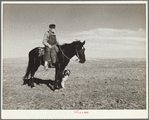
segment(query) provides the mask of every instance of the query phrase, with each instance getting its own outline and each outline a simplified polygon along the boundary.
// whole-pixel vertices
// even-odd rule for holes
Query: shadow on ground
[[[33,83],[36,83],[36,85],[44,84],[47,85],[53,92],[53,88],[54,82],[53,80],[44,80],[37,78],[33,78]],[[24,81],[22,85],[26,85],[27,84],[29,86],[31,86],[31,79],[26,79],[22,80]]]

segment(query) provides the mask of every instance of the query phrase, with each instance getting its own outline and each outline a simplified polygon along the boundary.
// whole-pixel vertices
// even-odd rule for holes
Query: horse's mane
[[[62,46],[72,45],[76,45],[82,42],[78,41],[80,40],[75,40],[77,41],[74,41],[70,43],[65,43],[59,46],[63,47]]]

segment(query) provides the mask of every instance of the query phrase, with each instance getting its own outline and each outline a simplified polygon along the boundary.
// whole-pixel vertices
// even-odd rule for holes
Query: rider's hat
[[[50,23],[49,28],[54,28],[54,30],[56,25],[55,24],[51,24]]]

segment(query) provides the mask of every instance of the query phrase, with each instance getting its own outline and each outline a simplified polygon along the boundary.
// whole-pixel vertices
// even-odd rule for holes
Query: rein
[[[60,46],[61,45],[58,45],[60,49],[60,50],[65,57],[70,60],[70,58],[65,55]]]
[[[76,47],[76,53],[79,60],[79,55]]]
[[[60,50],[65,57],[70,60],[70,58],[65,55],[60,46],[61,45],[58,45],[60,49]],[[79,59],[79,55],[77,49],[76,50],[76,51],[78,59]]]

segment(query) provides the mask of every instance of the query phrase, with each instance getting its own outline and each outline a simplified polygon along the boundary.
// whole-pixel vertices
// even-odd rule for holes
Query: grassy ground
[[[36,88],[34,89],[27,85],[21,86],[23,82],[22,79],[25,73],[28,61],[25,57],[24,59],[4,59],[3,72],[3,81],[2,79],[3,88],[2,95],[3,99],[2,105],[2,109],[6,110],[23,109],[45,109],[43,110],[52,109],[65,109],[69,110],[80,109],[99,109],[97,110],[104,109],[146,109],[146,66],[145,61],[139,60],[131,60],[111,59],[103,60],[105,59],[97,60],[87,60],[86,63],[82,64],[75,62],[71,62],[66,68],[71,70],[71,75],[65,83],[66,88],[54,92],[45,84],[35,84]],[[36,73],[35,77],[44,80],[50,79],[54,80],[55,69],[51,69],[48,72],[43,70],[43,66],[41,66]]]

